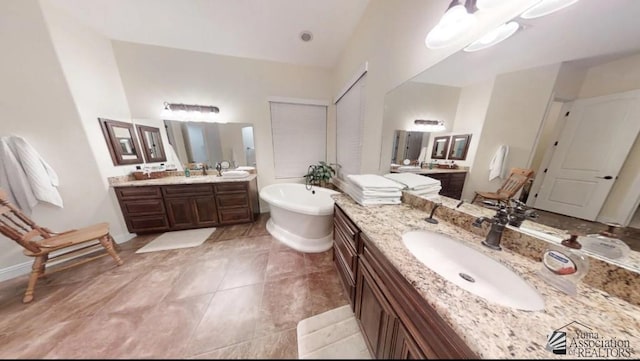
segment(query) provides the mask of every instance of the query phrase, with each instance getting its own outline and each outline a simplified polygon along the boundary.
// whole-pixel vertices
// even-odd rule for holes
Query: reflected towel
[[[420,156],[419,154],[418,160],[419,164],[421,164],[426,161],[427,153],[427,148],[423,146],[420,152]]]
[[[492,158],[489,165],[489,181],[499,177],[500,178],[505,178],[506,166],[507,159],[509,151],[509,145],[502,145],[498,147],[496,152]]]
[[[412,173],[388,173],[383,176],[402,185],[411,190],[425,189],[428,188],[437,187],[441,185],[440,180]]]

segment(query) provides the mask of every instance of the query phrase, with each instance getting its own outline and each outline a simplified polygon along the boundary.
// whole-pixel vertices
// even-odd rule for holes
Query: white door
[[[576,100],[561,134],[540,191],[535,203],[536,208],[589,220],[595,220],[640,130],[640,90],[610,95]]]

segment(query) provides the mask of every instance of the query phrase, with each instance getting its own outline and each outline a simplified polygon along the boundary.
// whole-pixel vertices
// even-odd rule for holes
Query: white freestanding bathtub
[[[305,184],[289,183],[267,185],[260,190],[260,198],[268,203],[270,208],[270,218],[267,224],[267,229],[270,234],[281,242],[298,251],[309,253],[316,253],[326,251],[332,247],[333,239],[332,235],[333,227],[333,212],[334,202],[330,195],[340,193],[326,188],[314,186],[311,190],[307,190]]]

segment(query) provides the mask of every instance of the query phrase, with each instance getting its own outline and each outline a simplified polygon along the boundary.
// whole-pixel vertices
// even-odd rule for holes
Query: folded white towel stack
[[[245,178],[249,176],[250,174],[249,172],[242,170],[233,170],[231,171],[223,171],[222,174],[222,178],[228,178],[232,179]]]
[[[346,192],[359,204],[365,206],[371,205],[394,204],[400,204],[402,194],[401,190],[404,186],[396,182],[379,175],[369,174],[364,174],[360,175],[347,175]]]
[[[440,180],[434,179],[427,176],[423,176],[412,173],[389,173],[384,175],[385,178],[395,181],[404,186],[406,190],[407,190],[414,194],[430,198],[437,196],[442,188]]]

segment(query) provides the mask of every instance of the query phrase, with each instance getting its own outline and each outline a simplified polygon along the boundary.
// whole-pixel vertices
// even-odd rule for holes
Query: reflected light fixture
[[[487,33],[483,36],[466,47],[463,50],[467,52],[471,52],[480,50],[485,49],[492,46],[497,44],[511,36],[521,27],[516,21],[512,21],[499,26]]]
[[[205,105],[197,105],[178,103],[172,103],[164,102],[163,116],[170,118],[175,118],[178,120],[182,120],[186,121],[191,120],[198,121],[215,120],[217,115],[220,111],[218,107]]]
[[[421,131],[434,132],[443,131],[446,129],[444,123],[444,121],[440,120],[430,120],[416,119],[415,121],[414,119],[414,124],[418,126]]]
[[[449,7],[438,23],[427,35],[425,39],[425,44],[428,48],[433,49],[443,48],[452,44],[468,31],[475,23],[476,19],[473,13],[476,10],[475,5],[475,0],[466,0],[464,6],[460,0],[454,0],[450,3]]]
[[[541,0],[521,14],[520,17],[527,19],[532,19],[548,15],[555,12],[565,8],[576,3],[579,0]]]

